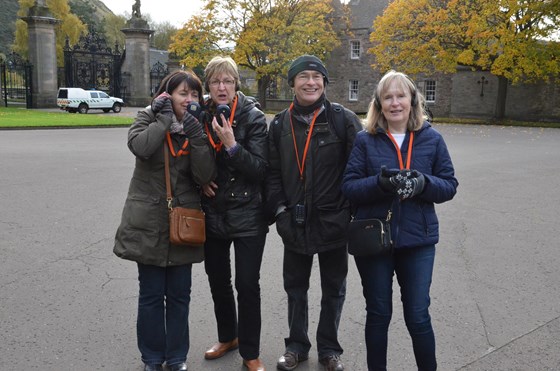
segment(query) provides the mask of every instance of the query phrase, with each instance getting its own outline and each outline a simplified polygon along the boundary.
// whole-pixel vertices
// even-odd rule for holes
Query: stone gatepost
[[[175,55],[170,53],[168,61],[166,63],[169,73],[171,73],[177,70],[181,70],[182,68],[180,62],[180,61]]]
[[[138,0],[138,8],[133,7],[133,14],[131,19],[127,23],[127,27],[121,30],[125,35],[125,58],[120,72],[125,76],[129,76],[128,81],[126,100],[126,104],[132,106],[145,106],[149,104],[151,100],[150,93],[150,76],[149,53],[149,37],[154,31],[150,30],[146,20],[141,17],[139,6]]]
[[[28,38],[29,60],[33,66],[32,73],[32,108],[38,108],[55,107],[58,87],[57,74],[56,41],[55,25],[61,21],[54,18],[47,7],[44,0],[36,0],[35,5],[29,9],[28,15],[21,18],[28,24]]]

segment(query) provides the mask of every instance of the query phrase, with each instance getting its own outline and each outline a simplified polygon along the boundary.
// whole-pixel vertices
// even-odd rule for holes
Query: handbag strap
[[[394,203],[399,199],[396,196],[391,203],[391,205],[389,209],[388,210],[387,216],[386,218],[386,222],[390,222],[392,215],[392,211]]]
[[[388,211],[385,221],[387,222],[391,222],[390,221],[392,217],[392,206]],[[352,214],[351,217],[351,221],[354,221],[355,219],[355,215]]]
[[[168,209],[172,211],[172,200],[173,200],[170,181],[169,159],[169,157],[167,143],[164,142],[164,151],[165,173],[166,187],[167,201]]]

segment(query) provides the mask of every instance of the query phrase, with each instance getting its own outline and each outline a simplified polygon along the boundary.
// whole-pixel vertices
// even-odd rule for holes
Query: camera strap
[[[173,157],[177,157],[183,155],[188,155],[190,151],[186,150],[189,142],[188,138],[186,138],[182,146],[178,152],[176,154],[172,141],[171,136],[169,131],[167,131],[166,136],[169,149]]]
[[[314,126],[321,107],[317,108],[314,113],[313,118],[311,122],[308,130],[307,137],[302,159],[300,160],[297,143],[296,141],[296,137],[292,120],[292,110],[294,106],[293,101],[288,111],[293,140],[297,163],[299,169],[300,175],[300,179],[303,180],[304,176],[304,171],[306,156],[308,151],[311,138],[313,131]]]
[[[401,151],[395,139],[388,129],[387,130],[387,134],[390,139],[392,142],[396,150],[399,162],[399,165],[401,170],[405,169],[402,158]],[[410,134],[409,138],[408,151],[407,158],[406,169],[410,169],[411,163],[411,157],[413,145],[414,136],[414,132],[411,131]]]

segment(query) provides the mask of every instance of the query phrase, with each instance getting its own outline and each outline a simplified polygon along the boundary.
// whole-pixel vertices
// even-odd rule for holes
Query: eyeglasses
[[[217,87],[221,84],[222,84],[227,87],[229,86],[233,86],[235,84],[235,80],[230,79],[227,79],[223,80],[211,80],[209,83],[209,85],[213,87]]]

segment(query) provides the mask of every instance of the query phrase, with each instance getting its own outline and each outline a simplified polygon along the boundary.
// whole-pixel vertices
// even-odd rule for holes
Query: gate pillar
[[[28,25],[29,62],[33,65],[31,93],[32,97],[32,107],[37,108],[56,107],[56,99],[58,87],[57,76],[56,42],[55,25],[61,21],[53,18],[50,12],[43,2],[37,0],[34,6],[30,8],[27,16],[22,18]]]
[[[125,57],[120,71],[130,77],[125,88],[127,92],[127,100],[125,103],[130,106],[145,106],[149,104],[151,100],[150,93],[150,82],[149,78],[150,74],[149,55],[149,37],[154,31],[149,29],[147,22],[141,17],[138,10],[138,14],[133,16],[127,23],[127,28],[121,30],[125,35]]]

